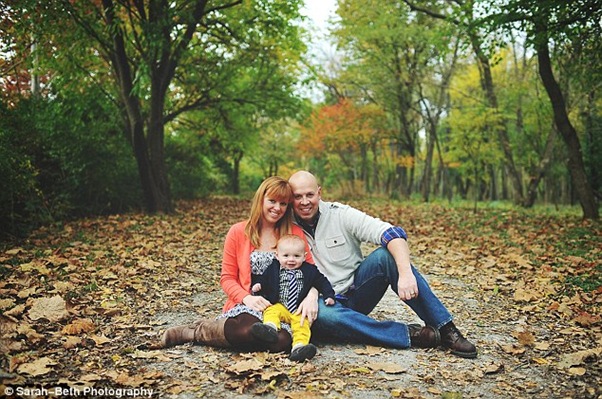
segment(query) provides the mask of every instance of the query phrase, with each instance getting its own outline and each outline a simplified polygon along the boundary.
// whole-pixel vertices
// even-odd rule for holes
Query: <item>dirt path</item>
[[[177,215],[119,215],[64,223],[37,231],[21,244],[4,248],[0,253],[0,393],[12,397],[83,396],[87,397],[222,398],[388,398],[602,398],[602,338],[600,310],[602,288],[582,292],[562,282],[567,275],[575,278],[600,269],[599,248],[602,232],[599,225],[586,225],[577,219],[540,217],[514,213],[485,213],[478,215],[432,206],[402,208],[388,202],[363,204],[370,213],[410,226],[413,261],[454,316],[463,333],[478,345],[479,358],[471,360],[458,358],[442,350],[395,350],[361,345],[321,343],[317,357],[304,364],[291,363],[284,354],[238,354],[226,350],[187,345],[170,349],[153,349],[152,344],[167,327],[218,314],[226,298],[219,287],[222,241],[231,224],[244,218],[250,205],[237,199],[219,198],[182,204]],[[415,316],[390,293],[372,313],[375,318],[416,321]],[[558,245],[552,238],[561,230],[566,238]]]
[[[525,355],[513,334],[522,329],[537,330],[524,319],[514,318],[512,308],[506,305],[501,297],[485,302],[479,293],[462,281],[435,275],[427,275],[443,302],[447,304],[467,337],[477,343],[479,351],[478,359],[461,359],[441,349],[423,350],[419,349],[401,350],[371,347],[365,345],[320,343],[318,355],[310,362],[302,366],[290,362],[281,355],[259,354],[233,354],[225,350],[187,345],[167,350],[166,354],[172,360],[151,365],[165,373],[180,379],[190,389],[172,396],[181,399],[202,396],[214,398],[253,397],[260,394],[267,398],[415,398],[571,398],[596,397],[601,394],[600,387],[590,386],[544,363],[545,355],[553,350],[546,346],[544,351],[527,348],[529,354]],[[419,321],[409,309],[400,303],[393,293],[388,293],[372,314],[377,319],[389,319]],[[170,325],[188,322],[195,314],[170,312],[157,315],[157,321]],[[197,294],[192,301],[205,305],[208,294]],[[537,329],[538,336],[551,338],[547,331]]]

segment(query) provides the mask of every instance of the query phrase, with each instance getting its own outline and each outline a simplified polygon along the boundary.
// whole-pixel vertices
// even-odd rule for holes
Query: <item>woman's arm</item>
[[[244,231],[239,225],[233,225],[229,231],[225,240],[222,261],[222,266],[220,284],[222,288],[230,300],[236,303],[243,303],[243,298],[249,294],[248,290],[243,287],[241,280],[241,272],[240,267],[245,267],[245,265],[239,265],[238,251],[242,251],[244,242],[238,239]],[[250,259],[247,266],[249,270],[249,286],[250,284]]]
[[[249,242],[244,235],[244,224],[240,223],[231,227],[226,237],[222,261],[222,267],[220,283],[229,300],[232,305],[242,303],[257,311],[262,311],[270,305],[270,302],[261,296],[254,296],[250,294],[251,274]]]

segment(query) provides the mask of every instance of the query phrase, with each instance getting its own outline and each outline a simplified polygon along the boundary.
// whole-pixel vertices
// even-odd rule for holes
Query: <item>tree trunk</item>
[[[173,208],[170,188],[168,179],[164,153],[164,125],[163,116],[164,106],[163,101],[165,94],[160,87],[152,91],[150,120],[148,125],[147,140],[149,151],[151,172],[156,190],[155,202],[157,206],[157,211],[168,213],[173,212]]]
[[[371,140],[370,147],[371,147],[371,151],[373,155],[373,164],[371,169],[372,173],[372,186],[375,192],[383,193],[384,192],[380,182],[379,175],[379,155],[377,144],[378,144],[377,140]]]
[[[240,163],[243,156],[243,151],[239,150],[234,155],[233,163],[232,180],[232,192],[236,195],[240,194]]]
[[[477,60],[481,77],[481,85],[489,105],[494,111],[499,112],[499,108],[491,71],[489,60],[483,52],[479,38],[473,32],[468,32]],[[497,134],[504,154],[505,164],[515,192],[515,203],[519,204],[523,202],[523,190],[520,175],[516,167],[510,143],[510,139],[506,127],[506,123],[503,122],[501,126],[498,125],[493,128]]]
[[[424,173],[423,178],[421,184],[422,197],[424,202],[429,202],[430,197],[432,174],[432,164],[435,145],[436,135],[436,127],[431,124],[429,126],[429,132],[427,146],[427,150],[425,162]]]
[[[360,148],[361,160],[360,165],[361,163],[360,178],[362,179],[364,186],[364,193],[366,194],[371,192],[370,181],[370,177],[368,165],[368,155],[367,144],[363,143],[359,144]]]
[[[564,97],[554,76],[552,68],[548,45],[548,40],[545,27],[539,26],[539,32],[542,37],[538,43],[537,48],[537,54],[539,66],[539,73],[552,105],[555,123],[567,147],[569,156],[568,165],[572,180],[572,184],[579,198],[583,212],[584,218],[591,219],[599,219],[599,213],[598,208],[593,191],[588,181],[583,160],[581,147],[577,133],[570,121],[566,109]]]
[[[535,173],[531,176],[527,188],[527,194],[523,206],[526,208],[530,208],[534,206],[537,194],[537,188],[541,180],[544,176],[548,166],[552,159],[556,132],[552,127],[546,141],[545,149]]]
[[[134,89],[133,76],[126,51],[123,33],[120,27],[114,26],[115,18],[113,4],[111,0],[104,0],[103,4],[107,17],[108,25],[113,27],[113,51],[109,54],[122,100],[125,106],[129,138],[137,163],[146,208],[148,212],[169,212],[173,211],[166,170],[164,162],[163,145],[164,130],[162,117],[163,109],[163,98],[157,98],[160,94],[153,90],[151,121],[148,128],[148,139],[144,131],[144,121],[140,99],[133,94]]]

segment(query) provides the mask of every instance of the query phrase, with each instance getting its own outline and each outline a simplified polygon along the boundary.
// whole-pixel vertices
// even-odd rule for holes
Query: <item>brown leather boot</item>
[[[467,340],[452,322],[449,323],[440,328],[441,340],[442,346],[451,350],[451,354],[465,358],[477,358],[477,350],[474,344]]]
[[[191,342],[216,347],[229,347],[230,345],[225,337],[224,330],[225,318],[216,320],[199,320],[192,324],[173,327],[166,330],[163,335],[161,340],[163,348],[166,348]]]
[[[411,344],[412,347],[425,348],[435,348],[439,346],[441,342],[440,335],[438,330],[430,326],[425,326],[423,327],[418,324],[409,324],[408,326]]]

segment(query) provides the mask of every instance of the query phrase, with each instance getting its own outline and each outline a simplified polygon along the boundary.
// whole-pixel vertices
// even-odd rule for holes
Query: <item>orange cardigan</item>
[[[250,294],[251,284],[251,275],[250,254],[255,249],[246,235],[244,231],[247,221],[243,221],[235,224],[231,227],[226,237],[224,245],[220,283],[228,298],[223,308],[224,312],[232,308],[237,304],[241,304],[244,297]],[[292,233],[306,240],[302,230],[299,226],[293,225]],[[313,259],[308,245],[306,241],[306,261],[313,264]]]

